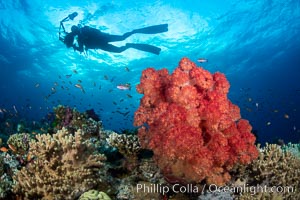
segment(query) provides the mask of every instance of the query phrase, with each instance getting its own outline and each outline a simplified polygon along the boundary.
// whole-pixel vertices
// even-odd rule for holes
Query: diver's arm
[[[84,50],[83,43],[81,42],[77,39],[77,43],[78,45],[73,44],[73,47],[74,51],[79,51],[81,54]]]
[[[75,51],[79,51],[81,54],[83,51],[83,46],[81,47],[79,47],[75,45],[73,45],[74,52]]]
[[[79,47],[78,47],[75,45],[73,45],[74,52],[75,51],[76,51],[83,52],[81,51],[80,51]]]
[[[83,52],[84,51],[84,47],[82,42],[78,41],[80,42],[78,42],[79,46],[78,48],[80,52]]]
[[[67,32],[66,31],[63,23],[65,19],[60,22],[59,33],[59,40],[63,42],[64,42],[64,38],[60,35],[63,33],[66,34]],[[61,30],[62,28],[62,32]]]

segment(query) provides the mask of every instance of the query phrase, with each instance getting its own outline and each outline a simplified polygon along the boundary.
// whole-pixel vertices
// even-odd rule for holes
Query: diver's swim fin
[[[132,48],[143,51],[152,53],[158,55],[159,55],[159,54],[161,50],[161,48],[151,45],[145,44],[138,44],[130,43],[126,43],[126,47],[131,48]]]
[[[161,25],[156,25],[143,28],[139,29],[136,29],[131,32],[133,33],[138,33],[149,34],[153,34],[167,32],[168,30],[168,24],[159,24]]]

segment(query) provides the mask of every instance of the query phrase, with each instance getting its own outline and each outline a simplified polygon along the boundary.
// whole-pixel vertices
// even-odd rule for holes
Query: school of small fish
[[[106,95],[110,95],[114,99],[111,103],[111,108],[115,109],[111,113],[117,113],[123,116],[126,120],[130,120],[129,115],[134,115],[129,111],[137,108],[131,103],[128,107],[128,102],[132,101],[134,91],[131,91],[131,83],[122,82],[115,76],[109,76],[105,74],[100,76],[99,80],[93,80],[89,81],[80,78],[80,70],[73,69],[64,74],[58,75],[58,79],[54,81],[49,90],[48,94],[45,94],[44,99],[46,103],[50,103],[53,105],[41,106],[36,107],[30,103],[30,99],[26,99],[27,103],[22,106],[12,105],[11,111],[6,108],[0,108],[0,116],[4,113],[9,113],[12,115],[16,115],[27,110],[37,109],[42,110],[51,111],[52,107],[61,104],[74,102],[73,107],[81,106],[85,105],[86,96],[79,96],[77,90],[85,95],[89,95],[91,96],[86,98],[93,98],[96,93],[106,93]],[[262,111],[268,109],[268,105],[261,99],[255,96],[250,96],[250,88],[241,88],[239,92],[245,96],[239,99],[244,99],[244,102],[237,102],[241,109],[253,115]],[[263,120],[266,127],[271,127],[277,124],[273,122],[276,118],[280,118],[284,120],[294,121],[295,114],[289,110],[289,112],[285,112],[281,109],[274,107],[269,107],[270,115],[265,117]],[[106,106],[102,105],[101,99],[96,102],[99,109],[99,113],[105,110]],[[41,88],[46,86],[40,82],[35,82],[33,86],[37,90],[41,90]],[[68,96],[67,100],[56,99],[54,96],[59,93]],[[203,57],[196,59],[200,63],[207,63],[208,59]],[[14,150],[14,147],[1,147],[0,151]],[[295,126],[297,125],[292,125],[291,130],[296,132],[300,132],[300,129]],[[132,71],[127,67],[123,67],[124,73],[129,73]],[[5,122],[5,127],[10,127],[13,125],[9,122]],[[95,105],[88,104],[89,107],[95,107]],[[115,99],[116,95],[120,97],[119,99]],[[103,88],[107,88],[107,90],[103,90]],[[120,82],[117,84],[114,82]]]

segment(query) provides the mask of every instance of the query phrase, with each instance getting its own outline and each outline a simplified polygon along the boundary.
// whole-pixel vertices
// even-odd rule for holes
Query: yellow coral
[[[24,195],[26,199],[38,198],[51,199],[64,199],[64,200],[77,198],[83,193],[91,189],[99,183],[104,176],[106,171],[103,162],[105,160],[105,156],[101,154],[95,154],[95,149],[92,143],[88,140],[84,140],[83,137],[84,133],[80,130],[76,131],[74,135],[70,134],[65,128],[52,135],[48,134],[37,135],[36,137],[37,141],[30,141],[29,155],[33,156],[33,161],[21,169],[14,178],[17,183],[12,190],[18,194]]]
[[[79,200],[111,200],[111,199],[106,193],[97,191],[98,190],[90,190],[84,193],[80,196]]]

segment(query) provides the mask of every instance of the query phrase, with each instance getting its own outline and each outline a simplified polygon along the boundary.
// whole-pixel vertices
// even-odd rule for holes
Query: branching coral
[[[137,166],[138,162],[138,153],[139,153],[141,149],[138,138],[136,135],[129,135],[113,133],[109,135],[109,138],[107,138],[107,141],[110,146],[117,148],[120,153],[124,156],[126,160],[125,159],[126,168],[130,169],[131,170]]]
[[[130,160],[134,160],[137,159],[137,155],[141,149],[138,139],[138,137],[134,135],[129,135],[113,133],[111,134],[110,134],[108,139],[107,140],[108,144],[112,146],[113,147],[117,148],[120,153],[128,159]]]
[[[259,157],[247,166],[239,166],[235,171],[235,177],[238,181],[235,183],[235,186],[239,185],[256,186],[261,186],[266,188],[266,191],[257,191],[256,195],[248,193],[239,194],[239,199],[282,199],[300,199],[300,160],[290,153],[282,150],[281,147],[275,144],[267,144],[264,148],[260,150]],[[279,192],[276,192],[276,188],[280,188]]]
[[[198,67],[192,62],[185,57],[180,61],[178,69],[177,67],[171,76],[166,69],[156,71],[155,69],[149,68],[143,71],[140,84],[136,87],[138,92],[144,94],[139,107],[135,114],[135,118],[134,125],[140,126],[138,134],[142,147],[153,150],[154,154],[154,158],[162,171],[170,182],[198,182],[205,180],[209,183],[213,183],[221,185],[230,180],[229,170],[237,163],[246,164],[258,156],[258,152],[254,144],[255,138],[251,131],[252,127],[246,120],[240,119],[240,112],[239,108],[228,100],[227,95],[229,88],[229,84],[226,78],[223,74],[219,73],[212,74],[202,68]]]
[[[84,140],[84,133],[80,130],[76,131],[74,135],[70,134],[65,128],[52,135],[48,134],[38,135],[36,137],[37,141],[31,141],[30,144],[29,155],[34,158],[27,166],[22,168],[14,178],[17,183],[14,187],[14,192],[18,194],[25,194],[25,198],[29,199],[36,197],[47,199],[74,199],[79,197],[82,193],[91,189],[103,180],[101,180],[106,171],[103,162],[105,159],[104,155],[99,154],[95,154],[95,149],[90,140]]]
[[[296,157],[299,159],[300,159],[300,145],[299,143],[297,144],[288,143],[287,145],[283,145],[282,148],[283,150],[291,153]]]

